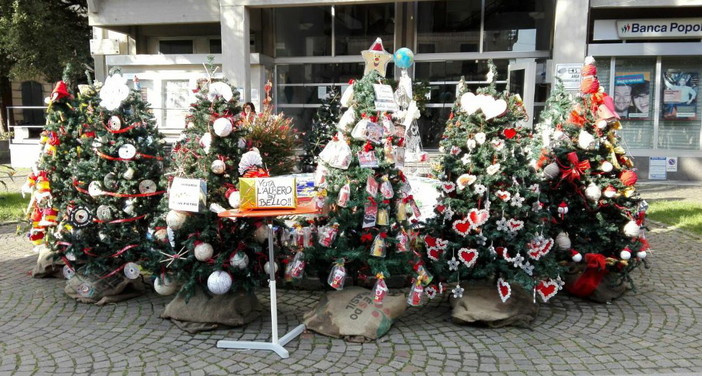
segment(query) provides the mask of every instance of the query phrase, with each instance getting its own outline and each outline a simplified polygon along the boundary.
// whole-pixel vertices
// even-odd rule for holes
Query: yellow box
[[[240,210],[259,210],[272,209],[293,208],[297,208],[297,190],[295,177],[271,177],[267,178],[239,178],[240,202]]]

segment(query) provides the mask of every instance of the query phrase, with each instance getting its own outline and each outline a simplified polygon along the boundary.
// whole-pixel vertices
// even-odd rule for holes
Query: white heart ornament
[[[472,93],[469,92],[462,95],[460,101],[461,105],[461,109],[469,115],[474,113],[481,108],[481,99]]]
[[[477,143],[481,145],[486,141],[486,134],[482,132],[477,132],[474,137]]]
[[[501,167],[499,163],[496,163],[491,165],[486,168],[486,173],[487,171],[488,175],[493,175],[497,173],[500,169],[500,167]]]
[[[495,100],[492,97],[491,100],[487,100],[481,105],[481,109],[483,112],[487,120],[497,117],[505,113],[508,106],[506,100],[500,99]]]

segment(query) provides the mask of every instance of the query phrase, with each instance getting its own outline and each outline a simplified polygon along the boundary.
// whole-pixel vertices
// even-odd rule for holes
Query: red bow
[[[571,152],[567,154],[567,158],[570,163],[572,167],[569,167],[557,160],[559,166],[561,170],[561,180],[565,179],[572,183],[575,180],[579,180],[586,170],[590,169],[590,164],[589,160],[580,161],[576,152]]]

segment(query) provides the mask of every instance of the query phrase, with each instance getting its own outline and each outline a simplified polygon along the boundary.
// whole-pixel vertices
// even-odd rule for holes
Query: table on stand
[[[268,235],[269,263],[269,281],[272,333],[271,342],[247,341],[221,340],[217,341],[217,348],[249,349],[266,350],[274,351],[282,358],[289,358],[289,352],[284,347],[287,343],[301,334],[305,328],[304,324],[299,325],[279,339],[278,332],[276,287],[273,233],[272,219],[276,217],[283,216],[310,214],[319,213],[312,200],[304,202],[300,202],[297,208],[293,209],[253,210],[249,211],[229,210],[219,213],[219,217],[252,218],[265,218],[266,224],[269,228]]]

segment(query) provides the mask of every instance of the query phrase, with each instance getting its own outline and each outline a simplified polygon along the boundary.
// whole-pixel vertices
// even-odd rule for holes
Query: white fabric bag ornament
[[[354,106],[350,106],[344,113],[340,119],[336,126],[337,129],[343,132],[348,132],[350,127],[355,124],[356,118],[355,110]]]
[[[340,100],[340,103],[341,107],[348,107],[350,106],[354,96],[354,88],[355,82],[352,82],[344,91]]]
[[[345,140],[336,137],[328,143],[319,155],[320,159],[332,167],[347,170],[352,160],[352,152]]]

